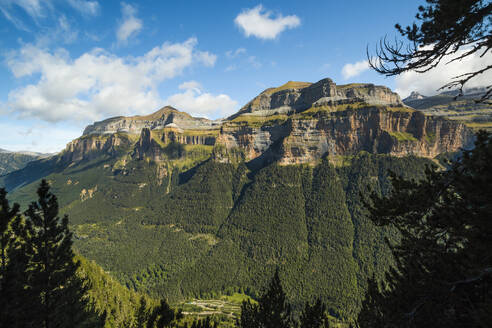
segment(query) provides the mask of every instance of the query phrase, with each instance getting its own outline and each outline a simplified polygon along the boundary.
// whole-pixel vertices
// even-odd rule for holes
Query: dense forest
[[[408,178],[423,178],[425,165],[435,165],[429,160],[413,157],[396,158],[386,155],[361,153],[356,156],[333,160],[325,159],[315,166],[280,166],[274,163],[255,171],[240,163],[233,165],[207,160],[187,171],[167,166],[168,174],[158,179],[163,167],[153,162],[135,161],[128,163],[123,170],[111,170],[108,166],[115,165],[118,159],[96,159],[46,176],[53,191],[59,196],[60,212],[69,215],[76,252],[100,265],[126,287],[150,295],[155,299],[166,298],[173,304],[190,298],[212,298],[229,292],[240,292],[256,298],[277,267],[282,273],[285,289],[295,311],[299,311],[314,295],[321,297],[331,315],[344,320],[353,320],[358,312],[370,277],[383,278],[386,270],[392,262],[390,249],[385,245],[384,238],[398,238],[393,228],[377,228],[368,218],[360,196],[369,184],[378,194],[386,194],[390,187],[388,168]],[[36,182],[9,193],[11,200],[27,205],[38,187]]]

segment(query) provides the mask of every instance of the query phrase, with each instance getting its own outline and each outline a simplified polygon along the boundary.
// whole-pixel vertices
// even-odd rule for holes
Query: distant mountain
[[[402,100],[406,105],[423,112],[429,115],[445,117],[451,120],[463,123],[476,130],[481,129],[492,130],[492,104],[476,103],[485,93],[485,88],[471,88],[464,91],[464,96],[458,96],[460,91],[456,90],[446,91],[434,96],[425,97],[414,91],[409,97]]]
[[[46,178],[59,198],[61,212],[69,214],[77,251],[100,265],[129,287],[167,298],[172,302],[197,297],[208,298],[234,291],[256,296],[278,266],[288,295],[299,309],[306,300],[319,295],[328,303],[330,313],[342,319],[353,318],[358,311],[368,277],[382,277],[393,261],[384,240],[397,238],[391,229],[380,230],[367,219],[361,198],[369,185],[377,193],[387,193],[389,184],[387,169],[411,178],[422,178],[425,167],[435,158],[471,145],[473,134],[464,124],[424,114],[405,106],[397,94],[385,87],[368,84],[337,85],[329,78],[314,83],[291,81],[281,86],[263,91],[230,117],[214,121],[193,117],[172,107],[165,107],[149,116],[115,117],[89,125],[81,137],[74,140],[60,154],[28,163],[25,168],[0,177],[0,185],[8,188],[13,201],[27,204],[35,192],[39,179]]]
[[[19,152],[13,152],[2,149],[0,149],[0,175],[4,175],[16,170],[22,169],[30,162],[38,159],[43,158],[50,156],[51,155],[47,154],[32,152],[23,151]]]
[[[403,101],[406,105],[406,103],[414,101],[419,100],[426,98],[426,97],[415,91],[413,91],[407,98],[403,99]]]

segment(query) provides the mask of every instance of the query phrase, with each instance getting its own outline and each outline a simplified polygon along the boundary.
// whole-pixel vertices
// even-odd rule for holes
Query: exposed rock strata
[[[473,137],[471,131],[460,123],[425,115],[404,105],[398,95],[387,88],[370,84],[354,84],[338,86],[329,79],[324,79],[316,83],[290,82],[280,87],[266,90],[247,104],[236,114],[224,120],[214,121],[192,117],[171,107],[166,107],[149,116],[119,117],[97,122],[85,129],[83,137],[70,143],[63,154],[64,160],[72,162],[90,158],[102,152],[111,155],[123,148],[131,148],[133,157],[137,159],[149,158],[155,161],[166,159],[165,146],[172,142],[188,145],[216,145],[227,151],[241,152],[246,161],[260,160],[277,161],[282,164],[312,163],[324,156],[342,156],[353,155],[361,151],[390,154],[396,156],[413,155],[432,158],[443,152],[453,152],[470,145]],[[220,156],[220,161],[227,161],[227,157]]]

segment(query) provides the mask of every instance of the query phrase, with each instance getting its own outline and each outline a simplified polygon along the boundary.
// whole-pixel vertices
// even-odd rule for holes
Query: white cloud
[[[95,49],[76,58],[72,59],[67,51],[62,49],[52,52],[27,44],[7,59],[7,65],[16,78],[28,77],[35,79],[34,83],[12,90],[8,96],[7,106],[10,112],[22,118],[39,118],[49,122],[72,121],[82,121],[86,122],[117,115],[144,114],[162,105],[162,101],[156,89],[161,81],[180,75],[187,68],[195,64],[210,65],[210,54],[206,55],[196,49],[197,41],[194,37],[182,43],[166,43],[151,50],[139,57],[121,58],[100,49]]]
[[[0,0],[0,10],[7,20],[14,24],[19,30],[29,31],[29,29],[24,23],[21,19],[17,18],[15,14],[12,13],[13,7],[16,6],[22,8],[37,24],[39,19],[45,17],[46,6],[51,7],[50,1],[42,2],[39,0]]]
[[[443,59],[439,65],[433,69],[425,73],[407,72],[395,77],[396,87],[396,91],[401,97],[405,98],[413,91],[417,91],[422,94],[428,96],[434,95],[443,91],[438,89],[452,80],[456,76],[475,71],[492,64],[492,54],[490,51],[482,57],[480,57],[481,52],[469,56],[461,60],[452,62],[447,64],[450,60],[463,54],[467,49],[462,49],[455,54]],[[464,86],[468,88],[486,86],[491,84],[492,78],[492,71],[489,70],[473,79]]]
[[[223,94],[215,95],[203,92],[201,85],[195,81],[190,81],[182,84],[178,87],[185,92],[174,94],[167,99],[167,103],[176,108],[185,111],[194,116],[213,118],[223,117],[234,113],[237,109],[238,103],[227,95]]]
[[[98,1],[78,0],[68,0],[68,3],[74,8],[84,14],[94,16],[98,14],[100,9],[100,5],[99,5]]]
[[[192,80],[193,81],[188,81],[181,84],[180,84],[178,88],[181,90],[197,89],[199,92],[202,88],[201,84],[197,82]]]
[[[75,41],[77,39],[78,35],[78,31],[72,29],[65,15],[61,15],[58,20],[58,26],[57,31],[56,33],[60,35],[63,39],[65,43],[71,43]]]
[[[353,64],[349,63],[344,65],[342,69],[342,75],[345,80],[359,75],[363,72],[369,69],[369,64],[367,60],[363,60],[365,61],[360,61]]]
[[[244,54],[246,53],[246,49],[244,48],[239,48],[235,50],[230,50],[226,52],[226,56],[229,58],[235,58],[242,54]]]
[[[214,66],[217,59],[217,56],[208,52],[201,52],[197,54],[197,55],[202,63],[206,66],[211,67],[213,67]]]
[[[256,69],[257,69],[261,68],[262,64],[258,60],[256,57],[257,56],[252,56],[248,57],[248,63]]]
[[[286,29],[291,29],[299,26],[301,22],[299,18],[295,15],[285,16],[285,17],[279,14],[274,18],[270,17],[273,15],[271,11],[264,11],[263,5],[259,5],[254,8],[242,11],[234,20],[235,24],[242,30],[247,37],[252,36],[262,39],[275,39],[282,32]]]
[[[121,3],[122,9],[122,13],[123,19],[117,30],[116,34],[118,42],[122,43],[126,43],[130,37],[136,36],[143,27],[142,21],[138,18],[136,16],[137,11],[136,8],[129,4]]]

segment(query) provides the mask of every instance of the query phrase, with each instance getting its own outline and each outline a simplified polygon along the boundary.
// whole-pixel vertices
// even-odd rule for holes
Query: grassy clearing
[[[183,135],[188,136],[210,136],[215,137],[219,135],[220,130],[218,129],[188,129],[183,131]]]
[[[282,114],[277,114],[279,115],[263,116],[241,115],[231,120],[231,122],[247,125],[251,127],[260,127],[269,125],[282,124],[287,120],[289,116]]]
[[[388,132],[391,136],[395,138],[399,141],[417,141],[417,140],[412,134],[405,132]]]
[[[466,125],[471,128],[475,130],[485,129],[486,130],[492,130],[492,122],[465,122]]]

